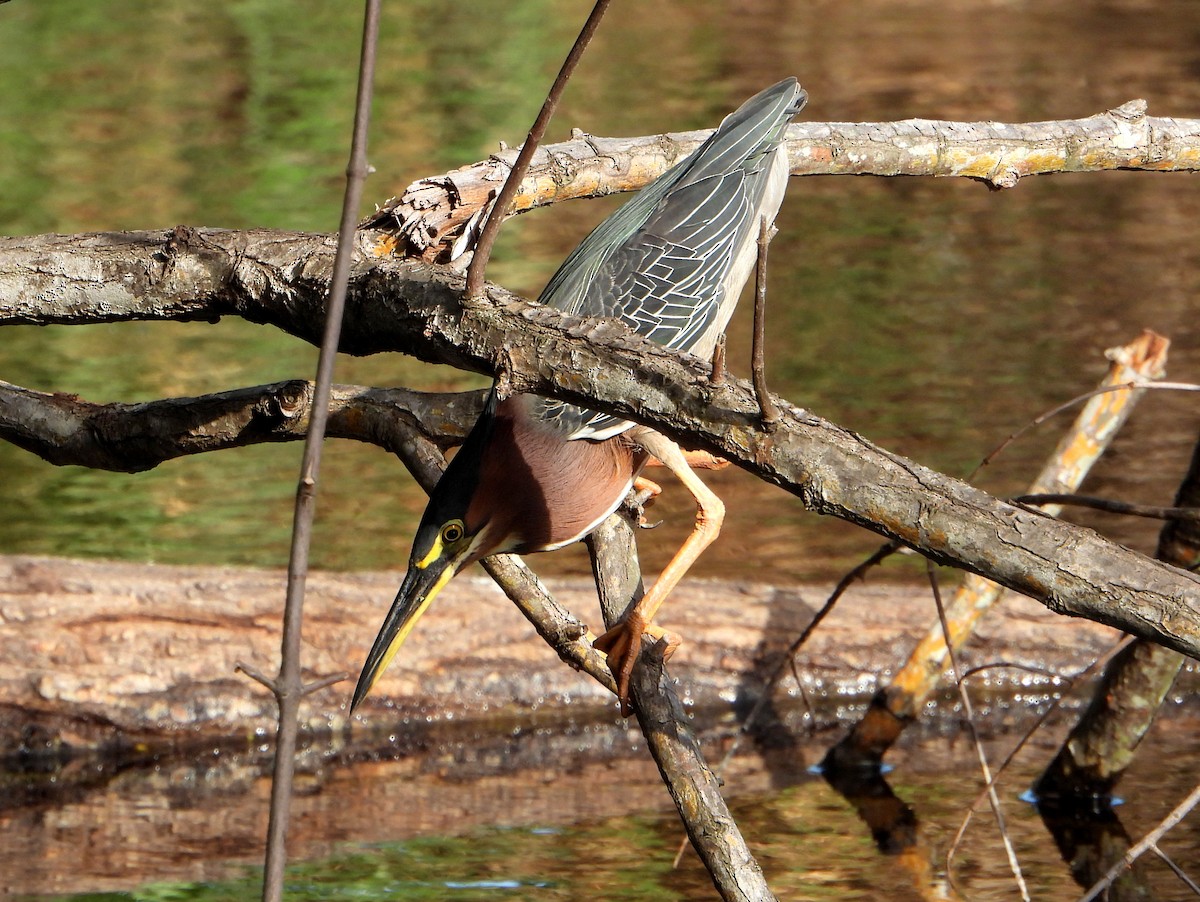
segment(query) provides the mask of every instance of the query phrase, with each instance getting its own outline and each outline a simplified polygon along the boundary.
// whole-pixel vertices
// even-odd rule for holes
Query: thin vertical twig
[[[1200,884],[1198,884],[1168,855],[1160,848],[1155,844],[1151,850],[1176,876],[1183,883],[1190,889],[1195,896],[1200,897]]]
[[[1134,641],[1134,637],[1127,635],[1082,670],[1069,677],[1054,676],[1058,679],[1065,680],[1067,685],[1061,693],[1048,704],[1046,708],[1025,732],[1009,752],[1002,763],[994,769],[990,782],[983,787],[968,807],[947,853],[947,859],[953,859],[966,833],[975,812],[998,783],[1001,777],[1032,738],[1061,706],[1069,693],[1105,666]],[[964,683],[971,677],[995,666],[1015,666],[1003,663],[996,665],[985,665],[967,670],[961,678]]]
[[[467,300],[476,300],[482,295],[484,274],[499,228],[528,169],[533,156],[543,137],[568,81],[592,39],[609,5],[610,0],[597,0],[590,14],[565,60],[554,82],[481,231],[467,274],[466,293]]]
[[[366,152],[381,0],[366,0],[362,47],[352,141],[337,249],[310,417],[296,496],[281,646],[281,662],[278,677],[270,684],[279,708],[263,890],[263,902],[276,902],[281,898],[286,857],[286,839],[294,775],[299,703],[306,693],[329,683],[323,679],[307,687],[303,684],[300,663],[302,615],[322,445],[326,427],[334,366],[339,343],[358,213],[365,179],[370,170]]]
[[[973,709],[965,683],[960,676],[961,672],[951,640],[951,634],[933,564],[927,561],[927,570],[939,618],[945,638],[951,676],[959,693],[967,723],[988,791],[988,796],[1014,878],[1023,900],[1030,902],[1031,898],[1018,860],[1008,833],[1002,807],[996,790],[986,754],[975,723]],[[946,863],[948,876],[952,874],[949,854]]]

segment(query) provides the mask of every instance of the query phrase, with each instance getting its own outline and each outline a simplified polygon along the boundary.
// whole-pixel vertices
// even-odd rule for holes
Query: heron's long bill
[[[392,660],[420,616],[457,570],[450,562],[435,563],[424,569],[415,566],[410,567],[385,620],[368,655],[353,695],[350,711],[354,710],[368,694]]]

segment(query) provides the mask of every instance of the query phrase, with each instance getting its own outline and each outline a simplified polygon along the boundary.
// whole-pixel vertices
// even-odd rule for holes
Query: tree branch
[[[39,392],[0,381],[0,437],[56,465],[75,465],[120,472],[141,472],[181,456],[272,442],[303,440],[311,409],[313,386],[308,380],[293,380],[189,398],[176,398],[136,404],[94,404],[72,395]],[[332,388],[327,435],[370,443],[394,452],[411,442],[414,431],[444,449],[460,442],[482,407],[482,392],[433,393],[339,385]]]
[[[809,509],[850,521],[922,551],[936,562],[965,568],[1035,598],[1057,612],[1096,619],[1200,659],[1200,579],[1126,549],[1085,530],[1017,507],[877,447],[861,437],[777,399],[781,420],[770,436],[758,430],[759,407],[749,385],[733,379],[712,386],[701,362],[681,357],[630,332],[618,323],[575,319],[490,286],[491,303],[460,308],[462,279],[441,267],[359,254],[352,277],[342,349],[354,353],[394,350],[480,372],[493,372],[500,361],[515,390],[546,394],[623,416],[658,429],[678,441],[724,456],[750,472],[797,495]],[[172,232],[10,239],[0,242],[0,322],[92,322],[102,319],[206,319],[229,314],[276,325],[307,339],[320,317],[331,252],[320,236],[176,230]],[[369,251],[377,237],[365,233],[359,249]]]
[[[734,902],[774,902],[775,898],[720,793],[721,780],[709,767],[685,711],[663,666],[660,649],[650,654],[643,653],[633,671],[632,691],[637,720],[694,848],[722,899]],[[594,574],[606,626],[612,627],[644,593],[632,526],[619,515],[611,515],[587,540]]]
[[[794,123],[788,130],[788,151],[792,175],[842,174],[952,176],[979,179],[996,188],[1013,188],[1021,178],[1037,174],[1125,169],[1162,170],[1200,170],[1200,120],[1148,116],[1145,100],[1132,100],[1110,111],[1080,119],[1030,123],[958,122],[917,119],[880,123]],[[514,214],[558,201],[640,189],[698,146],[712,132],[698,131],[626,139],[604,138],[577,133],[572,140],[539,149],[512,207]],[[388,199],[362,226],[393,231],[404,254],[444,261],[451,243],[474,213],[486,204],[517,158],[517,151],[503,151],[475,164],[414,182],[397,198]]]

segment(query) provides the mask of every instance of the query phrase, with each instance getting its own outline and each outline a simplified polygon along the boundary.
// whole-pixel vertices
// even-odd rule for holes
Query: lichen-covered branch
[[[1023,177],[1044,173],[1131,169],[1171,171],[1200,169],[1200,120],[1149,116],[1145,100],[1132,100],[1110,111],[1080,119],[1029,123],[959,122],[918,119],[878,123],[798,122],[788,129],[788,149],[793,175],[849,174],[969,177],[999,188],[1012,188]],[[579,133],[570,141],[540,148],[513,204],[516,213],[563,200],[638,190],[708,138],[709,130],[633,138],[603,138]],[[442,261],[464,226],[497,193],[517,155],[507,150],[454,171],[416,181],[365,221],[364,226],[392,231],[404,253]]]

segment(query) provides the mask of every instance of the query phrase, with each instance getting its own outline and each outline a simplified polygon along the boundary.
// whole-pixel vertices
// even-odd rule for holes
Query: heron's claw
[[[653,523],[648,522],[645,515],[645,508],[654,501],[662,491],[660,485],[640,476],[635,479],[632,492],[627,504],[636,519],[636,525],[642,529],[655,529],[665,521],[660,520]]]
[[[640,652],[642,636],[645,630],[644,620],[634,612],[599,637],[594,644],[597,649],[606,653],[608,665],[617,682],[617,695],[622,716],[628,717],[632,712],[629,700],[630,681],[633,667]]]
[[[632,712],[629,700],[629,694],[632,672],[641,651],[642,637],[648,633],[659,641],[663,661],[667,661],[681,642],[681,637],[649,623],[635,610],[595,640],[594,647],[598,650],[606,653],[608,665],[617,682],[617,693],[622,715],[628,717]]]

